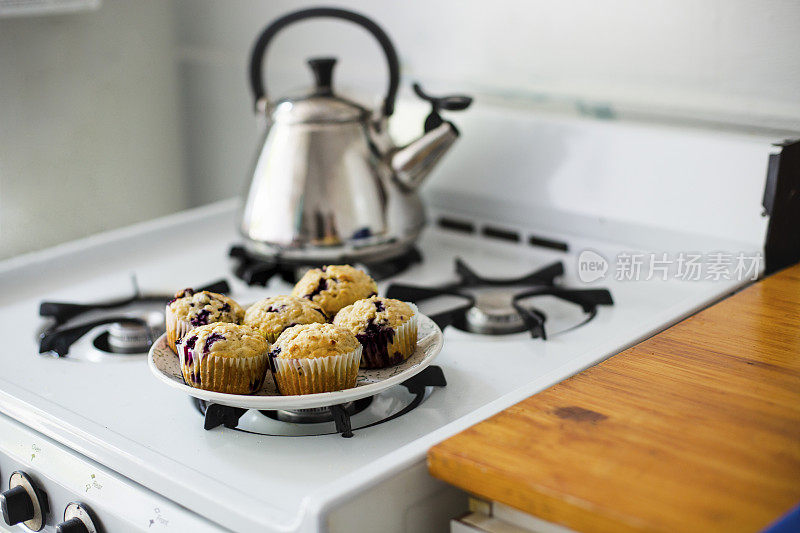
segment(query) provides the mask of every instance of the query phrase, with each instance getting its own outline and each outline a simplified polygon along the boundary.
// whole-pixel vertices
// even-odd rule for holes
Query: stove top
[[[93,509],[103,504],[147,520],[134,526],[141,530],[176,522],[174,511],[188,514],[195,525],[183,530],[308,532],[336,524],[338,529],[387,530],[386,523],[416,531],[413,521],[431,516],[423,507],[441,506],[445,488],[426,475],[425,453],[431,445],[626,348],[750,282],[752,277],[721,276],[719,260],[703,266],[703,276],[693,277],[683,255],[699,252],[712,261],[720,251],[753,254],[763,247],[766,220],[760,216],[771,138],[538,116],[519,110],[476,107],[463,121],[463,137],[424,191],[431,221],[418,243],[419,258],[388,272],[378,285],[381,293],[419,301],[421,310],[446,324],[443,350],[434,363],[443,379],[400,385],[357,405],[343,407],[354,437],[341,438],[342,413],[302,412],[232,413],[201,405],[151,376],[144,354],[105,352],[102,347],[134,351],[154,335],[165,295],[227,277],[233,297],[242,303],[288,292],[295,272],[227,253],[241,238],[236,232],[238,202],[226,201],[0,263],[0,320],[3,343],[0,358],[0,431],[26,427],[39,436],[14,448],[28,471],[43,473],[66,463],[54,454],[53,442],[95,465],[66,473]],[[97,324],[69,344],[67,357],[40,355],[42,339],[41,301],[87,303],[130,299],[132,275],[143,293],[157,296],[155,303],[134,301],[115,308],[119,325]],[[638,261],[646,254],[669,254],[679,271],[650,270]],[[123,486],[160,496],[157,510],[119,496]],[[90,313],[70,317],[58,327],[87,326],[74,321],[102,319]],[[115,482],[100,471],[119,473]],[[386,507],[382,498],[404,503]]]
[[[35,325],[41,301],[88,302],[129,297],[130,275],[134,273],[139,285],[157,294],[169,294],[179,287],[202,284],[233,268],[226,251],[235,239],[235,203],[225,202],[175,217],[7,263],[0,282],[5,298],[0,309],[0,323],[21,325],[4,334],[6,346],[0,353],[0,410],[213,521],[234,530],[251,530],[269,523],[275,531],[308,528],[340,499],[408,464],[421,461],[428,446],[521,399],[611,355],[733,290],[743,282],[604,281],[615,305],[597,305],[592,320],[566,333],[533,339],[528,331],[494,336],[447,327],[443,351],[436,362],[446,377],[447,387],[427,387],[419,407],[399,418],[355,431],[354,439],[343,439],[335,434],[288,439],[274,436],[275,420],[256,411],[244,418],[238,431],[223,426],[205,431],[197,408],[188,397],[159,383],[149,372],[144,355],[117,356],[96,362],[88,358],[42,358]],[[427,229],[418,245],[425,260],[380,285],[381,292],[390,287],[446,287],[453,282],[453,266],[458,257],[475,272],[521,278],[546,266],[561,263],[560,287],[585,287],[576,275],[577,255],[561,250],[434,227]],[[288,291],[291,285],[276,276],[265,287],[251,286],[231,277],[231,295],[245,302]],[[388,396],[374,399],[372,410],[352,415],[368,426],[378,415],[395,412],[410,392],[400,386]],[[204,244],[189,251],[174,237],[200,225],[206,227]],[[463,295],[438,295],[454,298],[439,311],[465,306]],[[493,297],[481,293],[470,296],[486,311]],[[547,306],[547,324],[567,311]],[[596,241],[593,248],[602,252],[605,244]],[[79,341],[91,343],[91,332]]]

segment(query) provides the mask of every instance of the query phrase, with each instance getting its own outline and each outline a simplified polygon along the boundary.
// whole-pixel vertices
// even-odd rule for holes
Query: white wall
[[[174,33],[170,5],[156,0],[131,2],[106,0],[99,11],[53,16],[0,19],[0,258],[6,257],[188,207],[181,152],[176,68],[172,53]]]
[[[310,0],[203,0],[139,1],[105,0],[98,12],[35,18],[0,19],[0,258],[192,205],[242,193],[259,133],[245,77],[249,48],[260,29],[279,14],[318,3]],[[462,1],[454,0],[340,0],[336,4],[368,14],[385,28],[399,48],[406,91],[411,80],[420,80],[430,92],[463,91],[478,95],[479,101],[613,117],[665,120],[697,120],[734,127],[800,131],[800,3],[795,0],[573,0],[566,2],[527,0]],[[367,35],[341,22],[312,22],[286,31],[269,55],[270,90],[277,96],[308,84],[310,78],[303,60],[314,53],[339,56],[335,84],[366,102],[377,102],[386,77],[380,52]]]
[[[401,58],[405,86],[418,79],[432,92],[463,91],[477,94],[482,101],[551,108],[607,116],[666,120],[696,120],[728,126],[800,131],[800,2],[788,0],[671,0],[655,1],[627,0],[551,2],[542,0],[434,1],[346,0],[336,3],[367,14],[385,28],[395,42]],[[245,76],[250,45],[262,27],[276,16],[301,7],[316,5],[317,1],[203,0],[177,0],[178,45],[183,95],[187,102],[186,147],[191,156],[190,173],[196,185],[193,201],[200,203],[241,192],[258,136]],[[280,36],[269,56],[269,86],[277,96],[310,83],[305,57],[331,53],[341,59],[334,77],[336,86],[362,86],[361,97],[380,93],[386,76],[380,53],[365,32],[350,28],[346,22],[312,22],[297,25]]]

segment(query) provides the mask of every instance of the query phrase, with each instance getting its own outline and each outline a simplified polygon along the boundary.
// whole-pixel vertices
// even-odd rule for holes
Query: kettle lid
[[[335,58],[326,57],[309,59],[308,63],[312,70],[315,80],[315,87],[309,96],[294,99],[288,98],[280,100],[276,105],[271,117],[277,122],[297,124],[306,123],[341,123],[361,121],[370,114],[367,109],[346,99],[334,95],[332,88],[332,80],[333,68],[336,62]]]

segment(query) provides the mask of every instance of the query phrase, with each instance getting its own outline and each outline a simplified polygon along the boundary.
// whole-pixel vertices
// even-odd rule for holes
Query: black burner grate
[[[91,303],[79,303],[44,301],[40,303],[39,314],[43,317],[50,318],[51,322],[41,333],[39,339],[39,353],[52,353],[58,357],[64,357],[68,355],[71,346],[90,331],[100,326],[118,323],[139,325],[149,330],[148,322],[144,318],[125,313],[125,309],[135,305],[163,311],[165,305],[174,296],[155,294],[141,294],[133,277],[134,294],[129,297],[110,301]],[[224,279],[197,289],[197,291],[207,291],[225,293],[231,291],[228,284]],[[94,342],[95,348],[115,353],[108,343],[108,331],[101,334]],[[149,344],[155,341],[155,335],[149,333]]]
[[[194,405],[204,417],[204,429],[209,430],[222,426],[242,432],[270,436],[317,436],[339,434],[346,439],[354,436],[353,432],[376,426],[396,419],[414,410],[422,404],[428,387],[445,387],[447,383],[442,369],[437,366],[430,366],[399,385],[408,390],[413,396],[410,402],[397,412],[374,422],[358,427],[352,427],[351,417],[364,409],[372,402],[372,397],[352,402],[353,406],[345,405],[334,405],[329,407],[330,416],[335,424],[335,432],[325,431],[308,435],[278,435],[251,431],[238,427],[240,419],[249,409],[233,407],[210,403],[193,398]],[[264,415],[276,420],[281,420],[275,411],[260,412]]]
[[[234,259],[234,274],[249,285],[257,285],[266,286],[270,279],[276,276],[289,283],[296,283],[305,270],[316,267],[322,267],[323,263],[290,261],[277,256],[273,258],[266,258],[249,252],[242,245],[233,245],[229,251],[229,256]],[[405,271],[411,266],[422,261],[422,255],[416,247],[412,247],[404,253],[393,258],[379,261],[367,261],[355,259],[341,258],[338,262],[344,264],[357,264],[364,267],[375,280],[382,280]]]
[[[431,316],[442,329],[450,323],[461,329],[470,330],[467,326],[469,320],[468,313],[476,304],[475,298],[469,294],[469,289],[495,287],[521,288],[510,297],[510,305],[516,312],[533,338],[547,339],[547,332],[545,328],[547,317],[545,313],[529,305],[522,305],[524,300],[539,296],[552,296],[579,305],[587,316],[582,324],[596,316],[598,305],[613,305],[613,298],[607,289],[571,289],[556,285],[556,279],[564,274],[563,262],[555,262],[527,275],[514,278],[493,278],[481,276],[474,271],[462,260],[457,258],[455,262],[456,282],[437,287],[425,287],[396,283],[390,285],[386,292],[387,297],[410,301],[420,304],[443,296],[454,296],[463,298],[461,303]]]

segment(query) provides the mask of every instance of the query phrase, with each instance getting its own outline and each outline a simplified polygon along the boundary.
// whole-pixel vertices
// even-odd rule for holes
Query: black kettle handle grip
[[[350,21],[363,27],[375,37],[383,49],[389,68],[389,84],[386,97],[383,104],[383,114],[388,117],[393,113],[399,82],[399,62],[395,49],[388,36],[375,22],[360,14],[347,10],[335,8],[312,8],[292,12],[276,20],[264,29],[258,38],[252,50],[249,70],[251,87],[253,92],[255,105],[257,109],[260,101],[266,97],[266,90],[262,74],[265,55],[268,45],[279,31],[290,24],[306,19],[323,17],[336,18]]]

